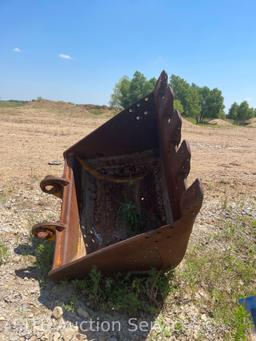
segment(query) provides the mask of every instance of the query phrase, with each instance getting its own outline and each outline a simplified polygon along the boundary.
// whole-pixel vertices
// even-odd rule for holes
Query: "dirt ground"
[[[30,103],[24,107],[1,109],[0,114],[0,153],[1,187],[13,187],[17,183],[26,183],[33,177],[39,178],[49,174],[61,174],[63,166],[49,166],[48,162],[52,160],[62,160],[62,154],[65,149],[95,129],[111,117],[111,109],[100,115],[91,114],[87,109],[76,108],[72,110],[68,107],[54,107],[37,104]],[[190,179],[199,177],[205,186],[205,196],[218,196],[224,193],[229,196],[234,192],[238,195],[255,193],[256,175],[256,152],[255,147],[256,133],[254,128],[238,127],[200,127],[183,120],[182,138],[189,141],[192,153],[192,161]]]
[[[61,175],[63,170],[63,151],[99,126],[114,114],[111,110],[68,105],[52,105],[48,103],[29,103],[16,108],[0,108],[0,240],[7,244],[11,260],[0,268],[1,272],[0,285],[0,340],[56,340],[70,340],[54,329],[51,335],[39,331],[31,333],[16,325],[12,327],[3,327],[4,323],[21,316],[31,318],[36,316],[42,320],[51,321],[51,311],[56,303],[51,297],[48,291],[43,292],[35,278],[26,274],[20,275],[20,269],[31,265],[31,261],[28,243],[30,226],[34,223],[47,219],[57,220],[59,215],[60,201],[40,192],[39,185],[40,180],[47,174],[56,175]],[[256,200],[256,128],[228,126],[214,127],[204,126],[196,126],[184,120],[183,122],[182,137],[190,142],[192,154],[191,172],[189,178],[190,184],[197,176],[201,179],[204,187],[205,201],[193,233],[192,242],[201,238],[203,233],[209,233],[209,227],[214,226],[216,208],[222,201]],[[80,335],[76,340],[117,340],[119,336],[107,335],[91,335]],[[193,334],[177,339],[181,340],[190,340],[199,339]],[[61,165],[49,165],[48,162],[55,160],[60,161]],[[207,331],[210,335],[208,339],[221,340],[221,336],[215,336],[211,339],[211,330]],[[138,335],[137,340],[145,339]],[[214,211],[209,207],[215,206]]]

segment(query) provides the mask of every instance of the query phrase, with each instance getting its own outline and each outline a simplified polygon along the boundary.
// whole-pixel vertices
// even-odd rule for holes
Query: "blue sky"
[[[226,108],[234,101],[248,100],[251,105],[256,106],[256,22],[255,18],[256,8],[256,0],[182,0],[37,0],[0,0],[0,99],[30,99],[38,97],[82,103],[107,104],[114,85],[119,78],[125,74],[131,77],[135,70],[142,71],[147,77],[158,76],[163,68],[170,74],[174,73],[195,84],[221,88],[225,99]]]

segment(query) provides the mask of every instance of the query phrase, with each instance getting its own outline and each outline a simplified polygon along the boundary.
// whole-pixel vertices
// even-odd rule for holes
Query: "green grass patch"
[[[74,280],[68,283],[64,282],[56,286],[56,291],[63,284],[66,288],[71,286],[70,297],[63,304],[64,311],[75,312],[77,304],[82,301],[91,309],[98,311],[126,313],[130,316],[139,316],[143,314],[155,314],[161,311],[164,305],[163,316],[165,310],[169,310],[169,305],[176,304],[178,296],[182,305],[184,294],[189,295],[190,304],[194,305],[199,314],[194,317],[200,319],[200,314],[206,314],[209,323],[221,334],[224,340],[245,340],[252,324],[246,311],[238,302],[241,297],[256,295],[256,251],[255,247],[256,235],[256,221],[248,216],[236,216],[230,211],[230,218],[225,220],[219,230],[209,235],[209,242],[205,244],[199,244],[189,249],[182,266],[178,267],[175,272],[163,273],[153,269],[146,274],[119,273],[111,276],[103,276],[97,268],[93,268],[89,274],[82,280]],[[52,262],[54,244],[50,242],[39,242],[36,247],[36,261],[43,278],[49,272]],[[163,329],[163,335],[174,332],[178,335],[186,335],[186,321],[179,317],[175,323],[175,332],[170,329]],[[137,222],[134,207],[122,207],[124,218]],[[202,340],[205,339],[204,330],[201,330]],[[167,327],[163,317],[163,328]]]
[[[177,281],[183,281],[186,288],[193,293],[203,290],[206,295],[202,297],[201,302],[195,302],[198,306],[203,305],[208,307],[214,321],[220,325],[225,325],[227,331],[226,340],[246,340],[246,334],[251,326],[251,322],[247,313],[238,303],[239,298],[254,295],[256,294],[255,280],[256,278],[256,262],[255,235],[253,234],[254,224],[253,220],[247,217],[239,217],[234,221],[225,223],[221,231],[215,235],[209,243],[209,247],[203,246],[199,246],[195,247],[187,254],[184,268],[177,273]]]
[[[76,297],[74,300],[70,300],[68,303],[64,303],[63,302],[62,307],[64,311],[74,313],[76,310],[76,306],[75,302],[77,301]]]
[[[39,270],[40,276],[40,280],[43,281],[45,280],[47,275],[51,268],[53,262],[54,248],[54,242],[45,240],[46,241],[39,241],[33,237],[32,237],[35,244],[35,252],[36,264]]]
[[[119,273],[110,277],[103,277],[97,268],[93,268],[86,278],[83,280],[74,280],[73,284],[78,294],[86,297],[87,303],[94,309],[106,311],[116,311],[133,315],[138,315],[143,312],[148,313],[154,313],[160,308],[165,298],[172,288],[171,281],[173,277],[172,272],[166,273],[159,272],[154,269],[150,270],[147,274],[139,275],[135,275],[130,273],[124,274]]]

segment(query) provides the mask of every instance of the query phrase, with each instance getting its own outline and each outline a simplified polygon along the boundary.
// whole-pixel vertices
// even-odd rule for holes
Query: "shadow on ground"
[[[164,330],[160,328],[156,321],[162,309],[164,303],[165,297],[160,300],[154,297],[155,303],[151,313],[147,313],[139,311],[132,313],[123,312],[121,307],[117,312],[114,308],[107,307],[98,311],[97,307],[91,305],[83,290],[79,291],[79,287],[74,282],[68,281],[57,283],[50,281],[46,275],[49,265],[45,264],[46,268],[42,268],[42,262],[47,260],[48,255],[44,254],[45,250],[41,250],[41,256],[38,253],[38,241],[33,239],[31,244],[21,244],[15,249],[15,253],[24,256],[32,255],[36,257],[39,264],[16,270],[15,272],[17,276],[23,279],[29,279],[33,278],[39,282],[40,290],[39,302],[52,311],[57,306],[62,306],[64,313],[62,322],[64,328],[71,324],[79,327],[79,333],[86,336],[88,340],[135,340],[146,340],[153,327],[159,337],[163,336]],[[129,297],[129,292],[126,299],[133,305],[133,296]],[[51,333],[53,334],[58,328],[52,327]],[[102,298],[107,302],[109,297]],[[151,295],[155,295],[154,290]],[[84,339],[80,335],[80,340]],[[42,259],[38,260],[39,255]]]

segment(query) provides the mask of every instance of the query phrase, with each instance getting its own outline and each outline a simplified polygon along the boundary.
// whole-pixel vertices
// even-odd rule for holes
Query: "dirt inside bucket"
[[[78,198],[80,215],[80,223],[85,244],[88,253],[92,252],[104,247],[133,236],[159,227],[172,222],[172,216],[168,196],[162,175],[160,161],[158,155],[151,150],[140,153],[119,156],[86,160],[86,163],[93,172],[85,170],[81,167],[79,177],[77,177],[78,186],[80,193]],[[100,174],[100,180],[95,174]]]

